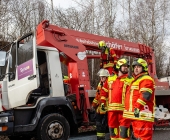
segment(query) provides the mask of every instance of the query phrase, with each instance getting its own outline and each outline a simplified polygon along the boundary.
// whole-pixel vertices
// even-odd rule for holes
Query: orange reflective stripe
[[[135,117],[134,114],[134,112],[130,111],[124,110],[123,116],[124,118],[128,118],[134,120],[142,120],[152,122],[154,122],[154,117],[153,113],[147,112],[142,112],[141,110],[139,117]]]
[[[105,92],[109,92],[107,91],[109,90],[103,87],[102,88]]]
[[[141,92],[147,91],[151,93],[152,95],[153,90],[149,88],[141,88],[140,91]]]
[[[119,111],[123,111],[124,109],[124,107],[120,108],[122,107],[112,107],[108,106],[108,111],[115,111],[113,110]]]
[[[146,102],[142,101],[144,100],[138,99],[137,102],[144,106],[145,104],[146,106]]]
[[[96,103],[97,105],[98,101],[99,100],[94,99],[93,102],[94,103]]]
[[[101,133],[97,132],[97,136],[100,137],[104,137],[105,135],[105,133]]]
[[[112,57],[115,57],[116,55],[117,54],[113,54]]]
[[[103,68],[112,67],[114,66],[114,63],[106,63],[108,64],[104,64]]]
[[[104,96],[101,96],[101,100],[106,100],[108,99]]]

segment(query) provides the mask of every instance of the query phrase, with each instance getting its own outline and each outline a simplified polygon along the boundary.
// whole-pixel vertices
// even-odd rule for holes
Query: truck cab
[[[27,34],[10,44],[8,52],[0,52],[2,57],[1,61],[1,78],[0,85],[1,91],[0,112],[0,135],[7,135],[11,139],[30,139],[30,136],[36,136],[40,139],[45,140],[50,139],[67,139],[71,133],[77,133],[78,129],[78,125],[76,118],[76,108],[73,106],[76,106],[76,102],[75,95],[71,96],[64,96],[67,94],[64,87],[60,58],[60,52],[56,48],[44,46],[37,46],[35,33],[32,32]],[[79,114],[79,121],[83,121],[81,115]]]

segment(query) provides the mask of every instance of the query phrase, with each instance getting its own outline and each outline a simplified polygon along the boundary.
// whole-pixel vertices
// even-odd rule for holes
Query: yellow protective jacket
[[[108,89],[107,85],[108,87],[107,80],[104,82],[100,82],[98,85],[96,95],[92,103],[92,106],[96,108],[96,112],[100,114],[106,114],[107,109],[108,97]],[[104,103],[105,107],[105,110],[102,110],[101,107],[101,103]]]
[[[110,77],[109,82],[110,83],[109,86],[109,90],[108,107],[108,111],[123,111],[125,107],[125,94],[128,87],[132,81],[134,79],[131,77],[127,75],[129,74],[125,74],[123,75],[118,77],[117,75],[114,75]]]
[[[116,66],[117,61],[117,57],[115,52],[113,48],[106,48],[105,52],[103,53],[101,53],[101,59],[100,57],[101,60],[100,67],[104,68],[113,67],[115,64]]]
[[[134,120],[141,120],[145,121],[154,122],[154,114],[155,98],[155,84],[153,79],[146,73],[142,73],[134,77],[135,78],[130,85],[126,93],[125,104],[125,108],[124,112],[123,117],[126,118]],[[134,114],[134,109],[137,108],[140,110],[139,117],[135,117]]]
[[[101,82],[99,82],[97,88],[96,94],[94,99],[93,100],[92,105],[95,109],[100,103],[100,96],[101,98],[100,93],[102,86],[103,83]]]

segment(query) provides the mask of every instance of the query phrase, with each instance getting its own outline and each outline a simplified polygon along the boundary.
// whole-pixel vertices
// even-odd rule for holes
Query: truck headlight
[[[0,117],[0,123],[7,123],[8,121],[8,117]]]

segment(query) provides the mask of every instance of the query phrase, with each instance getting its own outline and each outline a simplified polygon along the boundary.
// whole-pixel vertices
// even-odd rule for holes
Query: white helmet
[[[103,76],[107,77],[110,76],[109,71],[106,69],[100,69],[98,73],[99,76]]]

